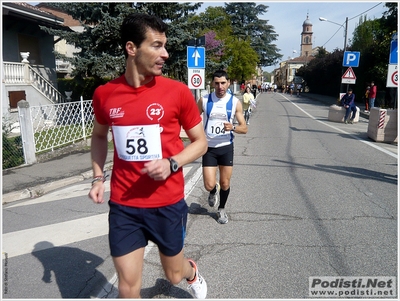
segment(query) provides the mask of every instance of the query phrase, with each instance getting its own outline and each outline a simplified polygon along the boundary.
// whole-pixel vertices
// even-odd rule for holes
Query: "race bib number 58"
[[[162,159],[162,151],[161,144],[160,127],[157,123],[153,125],[129,126],[112,126],[115,146],[119,159],[126,161],[148,161],[158,159]]]

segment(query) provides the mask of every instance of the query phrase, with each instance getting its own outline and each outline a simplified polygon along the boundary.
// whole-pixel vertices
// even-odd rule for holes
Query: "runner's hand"
[[[99,181],[99,182],[94,183],[88,195],[89,198],[95,203],[101,204],[104,203],[104,197],[105,187],[103,182]]]

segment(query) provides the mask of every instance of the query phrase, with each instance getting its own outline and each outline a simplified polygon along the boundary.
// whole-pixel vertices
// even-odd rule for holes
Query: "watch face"
[[[168,159],[170,160],[170,163],[171,171],[174,172],[178,171],[178,165],[176,161],[172,159]]]

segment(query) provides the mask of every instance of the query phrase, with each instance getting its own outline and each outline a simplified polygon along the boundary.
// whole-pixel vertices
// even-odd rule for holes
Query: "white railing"
[[[4,84],[26,84],[31,85],[49,100],[53,103],[60,103],[65,102],[65,99],[59,91],[47,80],[39,73],[32,68],[29,64],[22,63],[8,62],[3,62],[4,78]]]
[[[4,83],[7,84],[17,84],[26,83],[25,70],[24,63],[3,62],[4,78]]]
[[[70,64],[71,63],[60,60],[56,60],[56,71],[59,72],[68,72],[68,71]]]
[[[65,102],[65,99],[59,91],[48,81],[41,75],[29,66],[29,76],[31,84],[48,99],[54,103],[60,103]]]

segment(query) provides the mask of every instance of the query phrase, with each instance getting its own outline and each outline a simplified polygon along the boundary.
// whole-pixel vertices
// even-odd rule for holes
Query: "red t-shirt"
[[[126,82],[125,76],[122,76],[96,89],[93,96],[93,106],[96,119],[100,124],[111,126],[113,131],[114,153],[114,160],[111,181],[111,192],[110,199],[114,202],[132,207],[151,208],[173,204],[184,198],[184,180],[182,168],[176,173],[172,174],[164,181],[155,181],[147,175],[140,172],[146,162],[158,157],[154,155],[147,158],[144,154],[150,149],[159,149],[150,145],[161,140],[161,148],[159,158],[168,158],[182,151],[184,146],[180,136],[181,126],[187,130],[192,128],[202,121],[194,98],[187,86],[180,82],[159,76],[149,83],[138,88],[134,88]],[[137,161],[139,153],[145,157],[140,159],[148,161]],[[152,132],[146,129],[152,127]],[[154,131],[159,125],[159,130]]]
[[[370,87],[369,99],[370,98],[376,98],[377,92],[377,86],[374,85]]]

